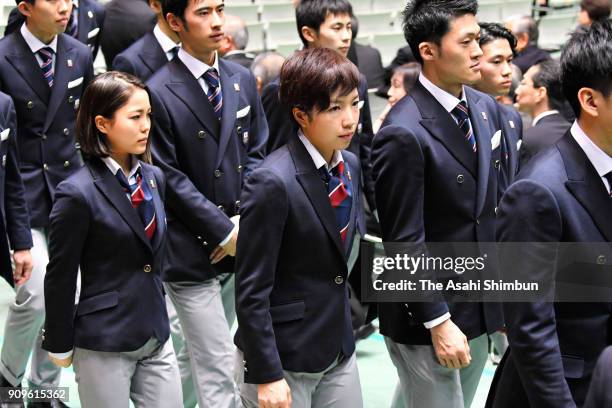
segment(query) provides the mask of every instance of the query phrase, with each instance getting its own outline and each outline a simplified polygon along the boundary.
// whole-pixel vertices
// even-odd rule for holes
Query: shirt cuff
[[[72,356],[73,352],[73,350],[70,350],[70,351],[62,353],[55,353],[49,352],[49,355],[59,360],[63,360],[68,358]]]
[[[237,226],[235,225],[228,235],[224,240],[219,243],[220,248],[221,247],[225,245],[229,242],[233,235],[236,230],[237,230]]]
[[[449,312],[446,312],[446,313],[439,317],[430,321],[426,322],[424,322],[424,325],[426,329],[430,329],[434,327],[439,325],[449,319],[450,319],[451,316]]]

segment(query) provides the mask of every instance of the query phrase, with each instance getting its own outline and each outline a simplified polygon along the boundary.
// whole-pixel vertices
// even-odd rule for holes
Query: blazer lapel
[[[158,185],[153,173],[141,163],[142,174],[144,179],[143,181],[147,183],[152,194],[156,217],[156,231],[153,239],[152,246],[154,251],[158,248],[162,241],[166,228],[166,218],[164,209],[159,192]]]
[[[420,122],[429,132],[431,135],[441,142],[455,159],[459,162],[476,178],[477,174],[476,160],[474,158],[474,154],[467,142],[466,143],[465,137],[451,116],[423,86],[417,81],[411,93],[419,109],[422,118]]]
[[[89,162],[88,166],[94,178],[94,183],[101,192],[111,203],[134,232],[143,242],[149,248],[151,248],[151,243],[145,233],[143,224],[138,215],[137,211],[134,210],[115,176],[108,170],[102,161],[97,160]]]
[[[306,149],[297,137],[292,137],[288,143],[288,147],[290,151],[296,167],[296,178],[304,190],[319,217],[320,220],[342,258],[346,259],[346,252],[341,241],[336,219],[333,209],[331,206],[325,185],[318,171],[315,167]]]
[[[478,167],[477,186],[476,217],[480,215],[483,209],[486,200],[488,185],[489,173],[491,162],[492,147],[491,140],[492,136],[487,122],[494,118],[488,118],[486,106],[482,100],[472,92],[469,88],[465,87],[466,96],[468,103],[470,119],[476,139],[478,160],[477,167]]]
[[[601,179],[589,160],[586,155],[568,131],[564,137],[556,144],[560,152],[564,162],[568,178],[565,184],[568,189],[588,212],[593,220],[596,226],[608,242],[612,242],[612,205],[612,201]]]
[[[219,60],[220,77],[222,92],[223,104],[220,137],[220,141],[215,168],[219,167],[231,138],[236,136],[234,133],[234,128],[239,97],[240,88],[233,85],[240,83],[240,76],[236,73],[230,72],[224,62]]]
[[[219,136],[220,128],[219,122],[206,95],[201,86],[184,64],[177,58],[170,62],[171,79],[173,82],[166,84],[169,90],[185,103],[188,108],[198,120],[209,132],[212,136],[218,140]]]
[[[168,60],[163,50],[156,39],[153,33],[147,33],[145,40],[145,50],[138,56],[153,74],[161,67],[168,63]]]
[[[23,78],[26,83],[27,83],[43,102],[47,103],[51,94],[51,90],[43,76],[39,63],[20,33],[18,31],[14,37],[15,49],[13,53],[6,56],[8,61]]]
[[[358,201],[360,198],[357,193],[359,192],[358,185],[359,182],[353,177],[351,172],[351,168],[347,160],[344,160],[347,174],[347,178],[349,179],[351,186],[352,203],[351,207],[349,228],[347,232],[347,237],[344,243],[344,250],[348,260],[349,252],[352,247],[352,239],[354,232],[357,227],[357,220],[356,213],[358,205]]]
[[[74,53],[72,48],[67,48],[68,45],[63,37],[65,36],[61,34],[58,37],[58,43],[54,69],[54,76],[53,85],[49,102],[45,121],[44,130],[46,132],[55,118],[58,109],[66,94],[69,80],[73,71],[74,61]],[[73,62],[68,63],[69,60]]]

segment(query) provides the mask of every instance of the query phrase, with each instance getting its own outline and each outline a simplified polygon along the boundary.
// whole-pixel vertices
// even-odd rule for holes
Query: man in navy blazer
[[[94,59],[96,58],[100,44],[101,32],[105,16],[105,7],[96,0],[72,0],[73,6],[70,19],[65,33],[73,37],[82,43],[90,47]],[[5,31],[5,36],[19,29],[25,20],[24,16],[19,12],[18,8],[13,8],[10,13]]]
[[[479,27],[476,21],[477,4],[475,0],[444,1],[440,0],[415,0],[408,3],[405,15],[404,33],[409,45],[424,67],[413,91],[394,105],[374,140],[372,154],[377,206],[384,241],[413,243],[422,246],[429,242],[453,242],[476,243],[493,241],[497,187],[497,177],[492,160],[492,140],[500,136],[497,105],[492,97],[463,85],[480,79],[479,63],[482,53],[478,41]],[[468,407],[473,398],[488,355],[488,335],[504,327],[501,308],[498,304],[474,302],[469,303],[431,302],[379,303],[380,331],[384,336],[392,359],[398,371],[403,396],[407,407]],[[473,245],[473,251],[482,255],[480,245]]]
[[[160,0],[150,0],[149,4],[151,8],[155,13],[157,18],[157,23],[152,31],[146,34],[132,45],[115,57],[112,68],[114,70],[126,72],[134,75],[145,81],[155,73],[160,68],[170,61],[177,55],[180,40],[177,34],[171,30],[167,23],[163,14]]]
[[[182,45],[177,57],[162,68],[148,80],[152,92],[154,125],[152,132],[153,161],[163,169],[168,180],[167,208],[168,216],[168,251],[164,274],[167,291],[177,311],[189,351],[199,406],[225,407],[240,402],[232,372],[231,337],[221,298],[220,274],[233,272],[233,259],[238,232],[237,226],[240,195],[244,180],[263,160],[268,131],[253,75],[242,66],[219,58],[216,51],[223,37],[223,2],[219,0],[187,1],[170,0],[163,3],[163,12],[170,26],[180,37]],[[184,386],[192,380],[184,376]]]
[[[612,24],[607,21],[593,24],[589,30],[581,29],[573,34],[564,49],[561,59],[563,90],[578,118],[564,137],[525,166],[516,181],[506,192],[500,204],[497,235],[499,243],[526,242],[518,258],[511,249],[501,248],[502,277],[506,279],[518,276],[549,283],[558,283],[561,276],[609,275],[609,261],[612,257],[612,197],[612,135],[609,130],[612,100],[609,90],[612,83],[612,58],[601,50],[612,48]],[[504,308],[510,346],[509,351],[496,373],[496,384],[489,397],[491,407],[580,407],[584,402],[595,363],[600,353],[612,343],[612,302],[568,303],[551,292],[554,297],[531,303],[505,303]],[[532,243],[559,243],[589,243],[552,253]],[[589,246],[594,254],[585,255]]]
[[[24,185],[34,245],[32,251],[35,267],[30,280],[18,288],[15,300],[9,310],[0,366],[0,373],[13,387],[21,382],[32,345],[35,345],[30,382],[32,386],[58,386],[60,371],[49,360],[37,341],[44,319],[43,281],[48,260],[47,241],[48,219],[56,186],[82,165],[74,134],[74,126],[82,92],[93,77],[92,55],[87,46],[63,33],[70,17],[72,3],[66,0],[56,2],[38,1],[20,1],[17,8],[27,19],[20,29],[0,40],[0,90],[12,97],[17,115],[17,144],[20,156],[20,169]]]
[[[247,181],[244,192],[237,257],[236,296],[239,327],[234,341],[238,347],[236,371],[244,407],[273,406],[302,408],[334,405],[341,408],[358,408],[363,405],[355,360],[355,342],[352,331],[347,281],[349,271],[347,264],[360,225],[361,212],[360,173],[358,158],[346,150],[358,122],[358,70],[349,60],[328,48],[312,48],[295,53],[285,63],[281,72],[281,100],[299,125],[298,133],[289,136],[288,143],[271,154]]]

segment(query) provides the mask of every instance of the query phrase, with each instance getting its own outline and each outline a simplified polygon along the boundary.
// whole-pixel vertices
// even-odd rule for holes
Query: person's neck
[[[57,33],[52,33],[44,32],[40,30],[29,21],[31,20],[27,20],[26,25],[29,31],[39,40],[45,44],[50,44],[53,40],[56,37]]]
[[[432,83],[439,88],[452,95],[459,99],[461,98],[462,94],[463,84],[451,83],[445,82],[435,69],[426,65],[423,70],[423,75]]]
[[[307,130],[302,129],[303,134],[316,149],[321,155],[328,165],[330,164],[333,158],[334,152],[334,148],[330,149],[322,146],[319,146],[314,142],[312,137],[310,137]]]
[[[590,140],[603,151],[609,156],[612,157],[612,138],[608,132],[600,126],[599,121],[591,117],[581,118],[577,120],[579,125]]]
[[[128,153],[122,153],[120,154],[116,153],[112,153],[111,156],[121,167],[122,170],[127,177],[130,173],[132,165],[132,155]]]
[[[185,51],[193,57],[210,66],[214,66],[213,65],[215,61],[216,50],[209,50],[198,52],[194,50],[187,44],[183,42],[182,47]]]
[[[176,44],[180,43],[180,39],[177,33],[172,30],[167,23],[164,18],[158,18],[157,22],[161,32],[163,33],[169,38]]]

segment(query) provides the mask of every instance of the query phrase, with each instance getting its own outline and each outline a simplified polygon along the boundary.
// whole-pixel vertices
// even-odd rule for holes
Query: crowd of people
[[[568,272],[610,273],[612,230],[612,31],[609,0],[582,0],[579,21],[557,59],[538,47],[538,22],[531,16],[514,16],[504,23],[477,21],[477,0],[408,0],[403,15],[404,43],[390,66],[383,69],[378,51],[355,43],[358,21],[348,0],[301,0],[295,4],[296,28],[304,47],[286,58],[275,52],[247,53],[249,34],[242,19],[226,14],[224,0],[114,0],[105,5],[93,0],[17,0],[0,43],[0,273],[16,290],[8,312],[0,357],[0,388],[57,389],[62,367],[74,366],[81,407],[196,407],[363,407],[355,342],[373,332],[375,319],[399,378],[393,408],[470,408],[492,346],[501,358],[487,399],[487,407],[611,407],[612,299],[608,302],[457,302],[430,288],[421,290],[419,301],[366,303],[360,289],[370,274],[362,269],[360,245],[369,234],[379,236],[384,243],[415,243],[419,254],[428,254],[428,243],[470,243],[481,256],[487,243],[604,243]],[[497,273],[500,278],[517,273],[553,282],[570,255],[561,251],[544,258],[535,246],[524,245],[521,256],[501,249]],[[67,407],[60,398],[0,400],[0,407]],[[373,119],[369,98],[373,88],[388,101]],[[93,60],[102,51],[108,71],[94,76]],[[423,270],[424,276],[436,280],[435,272]]]

